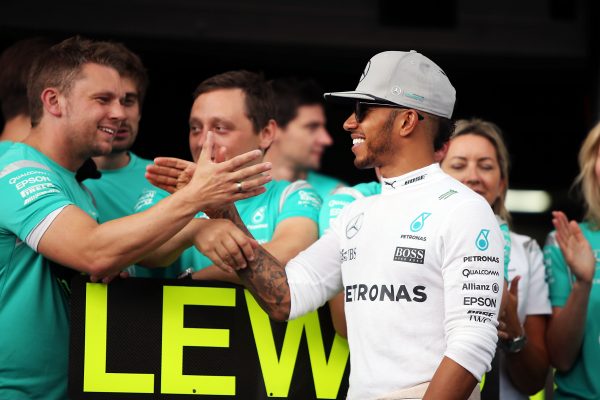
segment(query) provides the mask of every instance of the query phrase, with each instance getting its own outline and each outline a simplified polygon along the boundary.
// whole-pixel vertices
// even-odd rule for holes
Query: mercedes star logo
[[[348,224],[346,228],[346,237],[349,239],[353,238],[359,231],[360,230],[362,226],[364,213],[362,213],[352,218],[352,219]]]

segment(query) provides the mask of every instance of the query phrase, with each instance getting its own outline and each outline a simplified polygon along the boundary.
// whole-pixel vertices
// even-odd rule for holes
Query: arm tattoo
[[[290,293],[285,267],[273,256],[261,246],[255,250],[255,257],[254,261],[250,262],[246,259],[247,267],[236,271],[239,277],[247,288],[250,290],[261,306],[268,314],[277,319],[287,319],[289,315],[291,302]],[[235,206],[231,205],[219,210],[217,213],[211,213],[210,218],[223,218],[231,221],[248,236],[253,237],[243,222],[240,217]]]

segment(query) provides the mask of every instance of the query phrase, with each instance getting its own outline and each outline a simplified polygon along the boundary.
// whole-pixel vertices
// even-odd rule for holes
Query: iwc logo
[[[353,238],[359,231],[361,229],[363,221],[364,213],[360,213],[360,214],[352,218],[351,220],[346,227],[346,237],[349,239]]]

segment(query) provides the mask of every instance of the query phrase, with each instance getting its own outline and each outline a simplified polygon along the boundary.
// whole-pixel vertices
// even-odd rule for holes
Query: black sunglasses
[[[356,120],[358,123],[362,122],[365,116],[368,109],[372,107],[383,107],[403,109],[412,109],[407,107],[401,106],[394,104],[387,103],[371,102],[355,101],[355,109],[354,111]],[[418,120],[422,120],[425,118],[417,112]]]

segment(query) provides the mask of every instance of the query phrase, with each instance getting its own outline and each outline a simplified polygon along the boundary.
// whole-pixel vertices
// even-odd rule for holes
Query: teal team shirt
[[[313,188],[304,181],[298,181],[291,183],[287,181],[271,181],[265,185],[266,191],[260,195],[236,202],[235,205],[242,220],[250,232],[259,243],[265,243],[271,240],[278,224],[291,217],[305,217],[317,222],[321,203],[321,199]],[[196,271],[213,264],[213,262],[193,247],[186,250],[181,256],[171,267],[154,269],[136,268],[136,277],[174,278],[186,269],[191,268]],[[144,211],[168,195],[168,193],[159,189],[154,189],[143,192],[136,206],[136,211]]]
[[[362,183],[352,187],[342,187],[337,189],[331,194],[323,199],[323,205],[320,212],[319,219],[319,237],[323,236],[323,235],[329,227],[332,220],[334,220],[347,205],[360,198],[367,197],[381,193],[381,183],[376,181],[368,183]]]
[[[0,141],[0,156],[8,150],[8,148],[12,146],[13,142],[9,141]]]
[[[48,260],[25,243],[29,235],[50,213],[70,204],[76,205],[96,219],[97,214],[88,194],[75,179],[75,173],[65,169],[33,148],[21,143],[15,143],[0,158],[0,196],[2,203],[0,212],[0,399],[62,399],[67,399],[69,328],[68,294],[51,271]]]
[[[306,181],[310,184],[319,195],[323,199],[330,194],[337,188],[347,186],[347,184],[335,178],[313,171],[308,171]]]
[[[129,151],[130,161],[125,167],[112,170],[99,170],[102,174],[101,179],[89,179],[84,182],[85,186],[90,190],[94,197],[96,206],[99,214],[100,222],[105,222],[132,214],[140,193],[144,190],[152,188],[152,186],[145,178],[146,165],[152,164],[152,161],[141,158]]]
[[[554,398],[559,400],[570,399],[600,399],[600,231],[591,229],[589,224],[584,222],[579,225],[592,248],[596,258],[596,268],[590,295],[585,325],[585,330],[580,354],[572,368],[566,372],[555,371],[555,380],[557,387]],[[553,307],[563,307],[566,303],[575,279],[571,273],[555,240],[554,232],[549,235],[547,243],[544,249],[544,256],[551,303]]]

